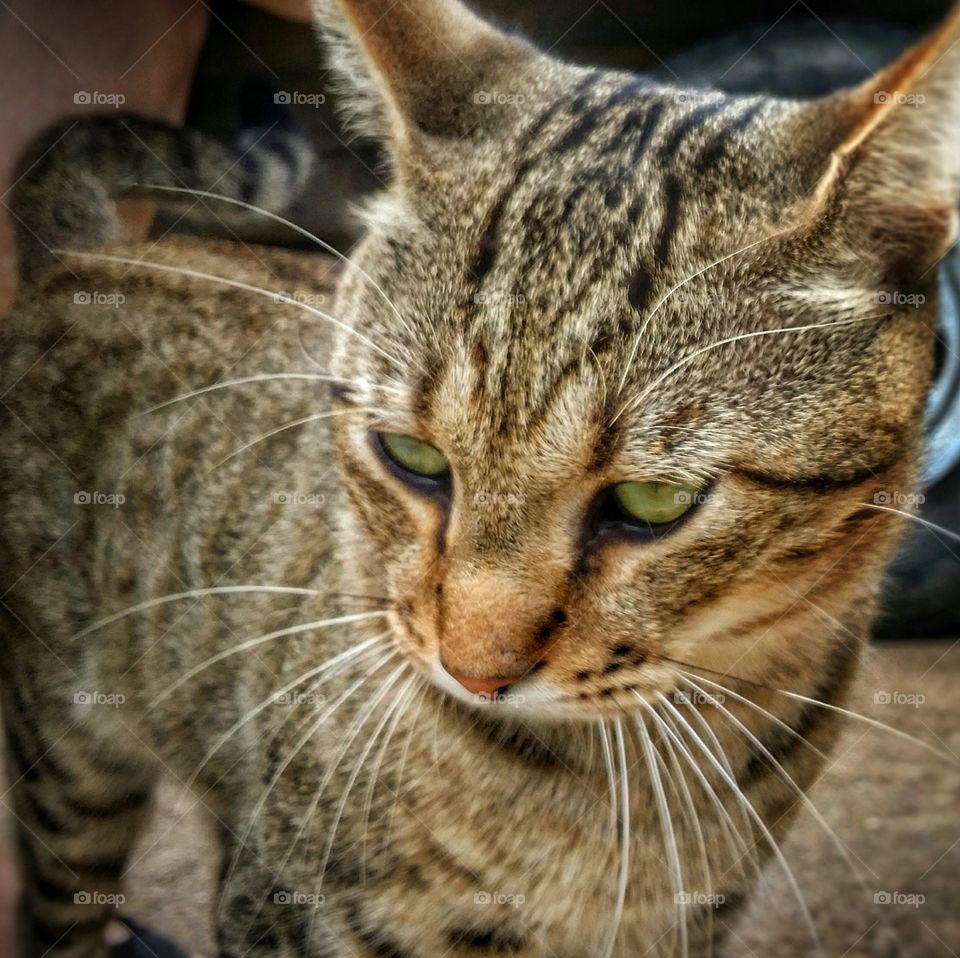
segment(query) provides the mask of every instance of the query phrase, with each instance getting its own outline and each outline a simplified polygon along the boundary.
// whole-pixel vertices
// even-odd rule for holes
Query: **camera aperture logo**
[[[273,295],[274,302],[278,304],[295,305],[305,306],[309,309],[320,309],[326,305],[329,297],[323,293],[308,293],[297,290],[291,290],[283,292],[275,292]]]
[[[488,693],[482,692],[477,695],[477,699],[482,702],[487,703],[516,708],[521,707],[526,700],[526,696],[518,693],[502,692],[498,692]]]
[[[326,102],[326,96],[322,93],[295,91],[279,91],[274,94],[274,103],[278,105],[299,106],[308,106],[313,108],[317,108]]]
[[[79,690],[74,693],[73,700],[74,704],[83,707],[103,706],[115,708],[120,708],[126,703],[126,696],[121,693],[109,693],[96,690],[89,691],[83,690]]]
[[[272,498],[274,503],[283,506],[304,507],[317,509],[323,506],[325,502],[325,495],[320,493],[304,493],[293,491],[278,491],[273,493]]]
[[[690,489],[679,489],[673,495],[673,500],[676,505],[693,507],[706,505],[712,502],[722,503],[722,497],[719,493]]]
[[[718,707],[723,705],[727,698],[722,693],[712,694],[698,689],[696,690],[676,690],[673,694],[673,700],[675,704],[682,705],[708,705]]]
[[[304,892],[297,890],[280,890],[274,892],[273,897],[274,904],[287,906],[287,905],[298,906],[316,906],[324,904],[326,899],[324,894],[320,893]]]
[[[926,902],[926,895],[919,893],[906,893],[899,891],[879,891],[874,894],[873,901],[875,905],[903,905],[919,909]]]
[[[899,491],[886,491],[882,490],[875,493],[873,497],[873,503],[876,505],[900,508],[913,508],[921,506],[925,503],[926,499],[925,495],[921,493],[903,493]]]
[[[308,691],[283,691],[275,694],[273,698],[273,702],[278,705],[291,706],[323,706],[327,700],[325,695],[321,693]]]
[[[525,902],[525,896],[522,894],[506,893],[498,891],[489,892],[487,891],[482,891],[474,894],[473,898],[474,904],[484,906],[488,905],[507,906],[517,909],[521,907]]]
[[[123,906],[126,900],[125,895],[118,893],[109,894],[96,891],[89,891],[83,890],[75,892],[73,899],[74,903],[78,905],[91,905],[100,906],[107,905],[116,908]]]
[[[116,292],[105,292],[93,290],[94,291],[78,291],[74,293],[73,299],[74,305],[87,306],[105,306],[114,308],[118,308],[124,304],[126,300],[126,296],[122,293]]]
[[[674,899],[675,904],[683,906],[708,906],[716,908],[721,906],[725,903],[726,899],[725,895],[721,894],[706,893],[699,891],[680,891],[675,894]]]
[[[909,293],[898,290],[881,290],[876,293],[875,301],[879,305],[916,308],[923,305],[926,301],[926,296],[918,293]]]
[[[926,101],[926,95],[917,93],[906,93],[896,90],[894,91],[879,91],[874,94],[874,102],[879,105],[888,104],[893,104],[905,106],[921,107]]]
[[[517,105],[525,103],[527,97],[523,94],[510,92],[481,90],[474,94],[474,102],[479,105]]]
[[[897,690],[882,690],[875,692],[873,699],[875,705],[886,705],[907,706],[915,708],[919,708],[925,703],[926,698],[925,694],[916,692],[909,692]]]
[[[121,93],[112,93],[97,91],[75,91],[73,98],[74,104],[81,105],[98,106],[98,107],[109,106],[118,109],[126,103],[126,96]]]
[[[125,495],[121,493],[109,493],[93,490],[95,491],[79,491],[74,494],[73,500],[76,505],[89,506],[110,506],[114,508],[118,508],[123,505],[126,501]]]

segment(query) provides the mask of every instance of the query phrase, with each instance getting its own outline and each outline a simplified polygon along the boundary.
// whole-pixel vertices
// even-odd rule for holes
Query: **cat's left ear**
[[[821,236],[839,267],[862,275],[864,282],[907,283],[927,275],[952,244],[957,234],[957,204],[960,197],[960,3],[937,30],[860,86],[805,105],[796,116],[791,137],[808,159],[820,150],[814,189],[798,207],[801,231]]]
[[[340,80],[339,92],[354,129],[385,142],[393,156],[426,145],[425,140],[461,139],[484,135],[517,117],[520,106],[538,84],[533,64],[541,59],[528,43],[498,31],[456,0],[314,0],[315,18],[329,53],[330,65]]]

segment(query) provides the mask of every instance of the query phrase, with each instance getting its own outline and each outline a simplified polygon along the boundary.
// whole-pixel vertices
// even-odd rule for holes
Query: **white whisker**
[[[213,282],[220,285],[240,289],[266,297],[274,303],[280,303],[291,305],[308,314],[328,322],[361,341],[403,371],[405,367],[402,362],[355,329],[326,313],[285,294],[274,292],[266,288],[200,271],[144,260],[113,255],[72,250],[58,250],[62,255],[132,266],[136,266]]]
[[[800,701],[808,703],[860,721],[872,727],[886,732],[922,748],[941,759],[960,767],[960,759],[951,752],[943,751],[923,740],[888,724],[842,707],[821,701],[788,690],[776,689],[778,693]]]
[[[683,871],[673,821],[659,769],[658,761],[661,757],[654,747],[648,730],[645,723],[637,717],[636,724],[639,731],[647,769],[660,819],[665,851],[669,865],[674,889],[676,906],[679,910],[679,926],[681,947],[684,958],[689,955],[689,945],[686,910],[683,903]]]
[[[257,437],[253,440],[244,444],[217,462],[212,468],[217,468],[256,445],[287,430],[311,423],[345,415],[362,413],[373,414],[379,414],[380,410],[368,407],[362,407],[343,410],[330,410],[309,415],[285,424]]]
[[[348,699],[399,653],[393,649],[380,658],[366,673],[356,680],[330,705],[323,709],[318,718],[309,722],[309,728],[295,743],[287,755],[277,768],[254,807],[243,835],[240,839],[222,886],[225,890],[232,883],[240,858],[240,853],[246,846],[254,826],[262,813],[269,796],[282,776],[304,746],[329,719],[343,703]],[[221,903],[226,899],[226,895],[221,895]],[[281,869],[274,869],[278,874]]]
[[[656,709],[635,693],[638,699],[658,728],[665,732],[687,762],[718,814],[721,826],[734,863],[738,865],[744,880],[749,882],[752,877],[741,863],[745,859],[753,868],[755,873],[759,871],[759,864],[755,852],[739,829],[698,762],[680,736],[679,729],[673,724],[668,716],[659,714]],[[698,743],[698,749],[703,750],[706,746],[690,725],[681,719],[688,736]],[[729,769],[729,763],[718,742],[719,760]],[[752,828],[748,819],[743,818],[745,829],[750,833],[752,846]]]
[[[862,502],[860,505],[870,508],[890,513],[896,514],[909,519],[929,529],[934,532],[941,534],[956,542],[960,542],[960,533],[948,529],[935,523],[909,512],[895,508],[874,503]]]
[[[797,901],[808,929],[817,954],[823,955],[821,943],[808,906],[794,874],[774,837],[760,815],[749,801],[734,777],[728,775],[722,765],[710,751],[696,738],[695,743],[735,796],[744,803],[744,808],[748,813],[756,826],[760,829],[768,846],[775,857]],[[687,724],[668,698],[661,693],[657,693],[657,698],[665,708],[683,724]]]
[[[719,707],[705,691],[695,683],[700,682],[718,690],[723,694],[729,696],[754,710],[802,743],[824,761],[829,757],[794,729],[786,722],[771,712],[744,696],[739,694],[727,687],[701,676],[680,670],[680,675],[684,677],[690,686],[706,696],[711,703]]]
[[[322,887],[338,829],[351,792],[362,769],[379,736],[389,723],[395,711],[400,715],[404,696],[417,678],[414,673],[396,693],[368,738],[367,742],[356,761],[345,786],[342,790],[321,862],[317,874],[317,889]],[[410,667],[407,662],[402,662],[385,681],[378,695],[377,702],[382,701],[401,677]]]
[[[609,796],[610,826],[612,835],[616,836],[618,829],[618,795],[615,780],[613,754],[609,734],[604,720],[600,719],[597,726],[601,743],[603,757],[607,775]]]
[[[640,327],[634,335],[634,344],[628,360],[624,367],[624,373],[619,385],[620,392],[624,389],[627,377],[635,359],[641,336],[662,307],[681,289],[688,283],[716,267],[755,247],[784,235],[790,230],[781,230],[771,235],[763,237],[718,258],[685,278],[668,290],[654,305]]]
[[[208,668],[229,657],[284,637],[291,636],[318,629],[364,621],[386,615],[384,611],[372,611],[352,614],[309,622],[274,631],[240,643],[228,649],[219,652],[189,670],[162,693],[154,698],[147,708],[148,712],[155,708],[175,691],[187,682]]]
[[[147,600],[98,620],[71,636],[67,641],[73,642],[126,617],[172,602],[218,595],[241,594],[279,594],[313,596],[323,595],[323,592],[313,589],[279,586],[223,586],[188,590],[178,593],[173,593]]]
[[[718,348],[738,342],[766,336],[804,332],[812,330],[839,327],[875,320],[879,316],[872,315],[853,319],[760,330],[736,335],[709,344],[693,351],[670,366],[651,383],[637,396],[623,404],[612,419],[611,424],[616,422],[623,413],[640,405],[656,388],[677,371],[704,354]]]
[[[337,383],[353,385],[363,388],[370,388],[371,384],[367,384],[335,376],[310,373],[272,373],[243,377],[227,381],[215,383],[188,393],[179,395],[171,399],[151,407],[137,414],[136,418],[143,417],[178,403],[216,391],[250,383],[257,383],[273,381],[311,381]],[[387,391],[394,391],[393,387],[381,386]]]
[[[801,802],[834,845],[865,893],[869,891],[861,870],[854,862],[851,853],[811,800],[784,767],[756,735],[722,703],[714,702],[714,706],[751,744],[770,764],[775,770],[780,778]],[[687,679],[691,686],[701,694],[706,695],[705,690],[691,679]],[[807,742],[802,736],[798,736],[801,742]]]
[[[631,828],[629,785],[629,770],[627,762],[623,724],[621,719],[617,719],[614,727],[620,774],[620,804],[621,808],[620,823],[621,832],[620,843],[620,860],[616,904],[607,953],[607,958],[613,953],[624,912],[629,876]]]
[[[714,883],[707,853],[705,837],[700,822],[700,816],[674,745],[664,731],[662,722],[655,722],[659,738],[667,751],[672,771],[670,778],[674,790],[679,792],[688,812],[687,820],[692,824],[699,854],[703,882],[701,886],[708,895],[715,893]],[[707,908],[707,933],[708,951],[707,958],[713,958],[713,944],[714,908]],[[677,790],[677,781],[681,787]],[[681,823],[685,820],[681,817]]]
[[[164,186],[147,183],[140,188],[192,195],[221,201],[258,214],[286,226],[314,243],[344,263],[347,267],[356,271],[379,293],[409,334],[413,336],[413,331],[397,308],[384,291],[373,279],[370,275],[339,250],[319,237],[292,221],[273,212],[246,202],[237,198],[209,191],[192,189],[184,187]]]
[[[191,787],[202,770],[223,745],[237,732],[280,698],[304,682],[332,671],[331,678],[347,665],[352,664],[354,659],[360,660],[364,657],[363,653],[369,653],[391,633],[385,632],[366,640],[351,648],[334,656],[323,663],[310,669],[282,687],[274,690],[255,707],[249,710],[211,745],[187,782],[187,788]],[[321,683],[314,683],[311,687],[311,691],[315,690]]]

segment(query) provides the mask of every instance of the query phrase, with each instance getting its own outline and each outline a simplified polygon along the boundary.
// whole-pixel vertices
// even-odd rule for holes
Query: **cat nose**
[[[446,668],[448,673],[471,694],[492,696],[499,690],[504,688],[521,680],[524,676],[516,676],[497,678],[474,678]]]

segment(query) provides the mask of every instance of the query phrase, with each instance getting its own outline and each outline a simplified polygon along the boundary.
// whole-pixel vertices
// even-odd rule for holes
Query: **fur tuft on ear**
[[[357,133],[386,141],[394,148],[422,136],[467,138],[495,127],[517,100],[508,90],[536,80],[528,68],[539,56],[526,42],[499,32],[455,0],[314,0],[315,21],[328,51],[329,65],[338,79],[336,86],[349,126]]]
[[[816,185],[799,209],[800,229],[825,236],[843,265],[857,272],[868,271],[878,283],[890,286],[924,279],[956,239],[957,226],[956,206],[960,197],[960,3],[938,29],[882,71],[858,87],[802,106],[794,116],[792,137],[808,155],[826,140],[829,152],[821,150]]]

